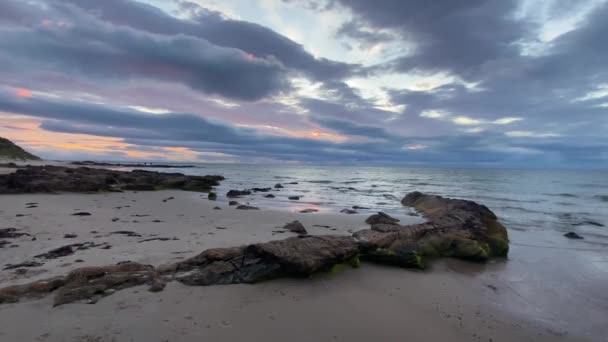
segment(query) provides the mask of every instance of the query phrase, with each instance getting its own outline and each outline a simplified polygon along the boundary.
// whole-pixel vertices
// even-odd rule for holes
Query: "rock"
[[[171,197],[166,198],[162,200],[162,202],[166,202],[170,200],[172,200],[175,198],[171,196]]]
[[[290,200],[298,200],[301,198],[298,196],[291,196],[287,198]]]
[[[14,228],[3,228],[1,229],[0,230],[0,238],[5,239],[9,239],[18,238],[22,236],[30,236],[30,234],[26,233],[18,232],[18,229]]]
[[[240,247],[224,248],[208,250],[190,259],[163,268],[164,273],[172,274],[175,279],[187,285],[208,285],[246,283],[252,283],[275,278],[289,276],[303,277],[317,272],[330,269],[337,264],[346,263],[353,265],[357,264],[358,247],[355,241],[350,237],[328,236],[303,236]]]
[[[302,213],[311,213],[318,212],[318,210],[317,209],[307,208],[308,209],[304,209],[298,212]]]
[[[9,264],[5,265],[4,270],[9,270],[13,269],[22,268],[39,267],[44,265],[44,264],[39,262],[33,261],[28,261],[17,264]]]
[[[371,226],[378,224],[397,224],[401,220],[392,217],[389,215],[383,212],[379,212],[376,214],[374,214],[368,217],[365,222],[368,224],[373,225]]]
[[[87,212],[76,212],[78,213],[73,213],[72,216],[91,216],[91,213]]]
[[[253,206],[245,205],[240,205],[236,207],[236,209],[243,210],[261,210],[258,208]]]
[[[350,214],[355,214],[359,213],[357,211],[346,208],[340,211],[341,213]]]
[[[274,185],[274,188],[277,189],[284,188],[284,186],[282,184],[278,183]]]
[[[271,194],[268,194],[263,197],[267,198],[275,198],[275,195]]]
[[[77,236],[77,234],[73,234],[70,233],[66,234],[65,233],[64,238],[76,238]]]
[[[74,192],[89,192],[133,190],[181,189],[182,190],[208,192],[221,181],[225,179],[221,176],[187,176],[180,173],[166,173],[138,170],[128,172],[84,167],[72,168],[46,165],[44,166],[27,166],[19,169],[13,173],[0,176],[0,194],[31,193]]]
[[[297,220],[291,222],[286,224],[283,228],[284,230],[288,230],[288,231],[304,235],[308,234],[307,230],[305,228],[301,222]]]
[[[241,190],[231,190],[227,192],[226,196],[230,198],[238,197],[247,195],[251,195],[251,191],[245,190],[239,191]]]
[[[356,206],[352,206],[352,209],[359,210],[366,210],[371,208],[359,206],[355,205]]]
[[[229,201],[229,206],[232,206],[239,205],[239,202],[235,201]]]
[[[578,234],[574,232],[567,232],[569,233],[565,233],[564,236],[570,239],[584,239],[583,237]]]
[[[267,192],[271,190],[271,188],[252,188],[252,191],[257,192]]]
[[[214,192],[210,192],[208,195],[208,199],[211,200],[215,201],[217,198],[217,194]]]
[[[112,222],[116,222],[120,220],[120,218],[114,218],[113,217]]]
[[[217,210],[222,210],[221,207],[216,206],[212,209]]]
[[[297,182],[290,182],[286,184],[295,185],[300,184]]]

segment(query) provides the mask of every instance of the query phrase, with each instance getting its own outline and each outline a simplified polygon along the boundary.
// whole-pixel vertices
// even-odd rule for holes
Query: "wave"
[[[597,195],[593,197],[597,199],[598,199],[603,202],[608,202],[608,195]]]
[[[563,193],[551,194],[547,193],[543,195],[558,197],[576,198],[578,197],[578,195],[569,193]]]
[[[530,213],[533,213],[548,214],[540,211],[539,211],[528,209],[520,207],[510,206],[502,206],[504,207],[499,207],[499,210],[512,210]]]

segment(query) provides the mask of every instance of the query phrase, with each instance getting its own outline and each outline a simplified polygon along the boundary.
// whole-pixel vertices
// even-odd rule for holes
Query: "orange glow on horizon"
[[[24,88],[18,88],[17,91],[17,96],[27,98],[32,97],[32,93],[28,90]]]

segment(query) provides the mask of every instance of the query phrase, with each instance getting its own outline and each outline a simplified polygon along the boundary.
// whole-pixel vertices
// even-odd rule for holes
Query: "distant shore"
[[[416,271],[366,264],[359,270],[345,270],[339,273],[319,275],[309,279],[286,279],[252,285],[189,287],[171,282],[163,292],[151,294],[142,286],[124,290],[102,299],[96,305],[74,304],[53,308],[49,297],[0,306],[0,339],[10,341],[129,341],[190,341],[196,339],[241,341],[259,340],[326,341],[410,340],[491,341],[535,340],[540,341],[599,341],[607,328],[597,325],[585,333],[580,329],[551,322],[543,308],[531,306],[526,298],[531,295],[513,290],[512,276],[536,280],[535,265],[521,263],[528,258],[552,258],[552,263],[576,269],[572,261],[550,250],[535,251],[515,245],[511,260],[479,264],[454,260],[444,260],[434,263],[430,270]],[[364,214],[300,213],[288,210],[241,210],[207,199],[207,194],[169,190],[165,191],[88,194],[33,194],[0,196],[1,228],[13,227],[27,235],[12,240],[0,250],[1,268],[29,260],[36,255],[66,244],[91,241],[110,248],[89,248],[64,257],[46,260],[39,266],[0,270],[0,287],[25,283],[61,274],[78,267],[106,265],[128,260],[147,264],[158,265],[191,257],[206,249],[269,241],[297,235],[280,229],[287,223],[296,219],[302,222],[311,235],[348,235],[366,227]],[[588,308],[568,308],[572,316],[592,315],[587,324],[593,324],[601,313]],[[542,296],[543,287],[531,284],[525,288],[536,296]],[[419,222],[419,218],[401,217],[403,224]],[[74,216],[79,212],[88,212],[87,216]],[[135,234],[115,234],[118,230]]]

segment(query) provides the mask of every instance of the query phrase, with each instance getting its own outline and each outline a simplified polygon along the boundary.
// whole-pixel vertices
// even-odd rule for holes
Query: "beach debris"
[[[0,231],[0,238],[5,239],[9,239],[18,238],[22,236],[30,236],[30,234],[26,233],[19,232],[18,233],[19,229],[10,227],[12,228],[1,228]]]
[[[413,207],[428,219],[427,223],[402,226],[397,224],[375,224],[372,228],[359,231],[350,236],[322,235],[301,235],[280,240],[235,247],[209,249],[189,259],[157,267],[130,262],[100,267],[86,267],[74,270],[66,275],[26,284],[0,288],[0,303],[12,303],[28,297],[40,297],[55,291],[54,305],[83,301],[94,303],[99,299],[125,288],[148,284],[151,290],[162,289],[167,281],[178,281],[186,285],[195,285],[199,286],[258,282],[283,277],[305,277],[318,272],[332,272],[348,265],[358,268],[360,259],[401,267],[424,268],[426,260],[439,257],[453,257],[482,262],[492,257],[504,257],[508,254],[509,243],[506,229],[488,208],[474,202],[413,192],[404,197],[401,204]]]
[[[282,184],[278,183],[274,185],[274,188],[277,189],[284,188],[284,186]]]
[[[401,220],[392,217],[389,215],[383,212],[379,212],[376,214],[374,214],[368,217],[365,221],[365,223],[366,223],[373,226],[373,225],[380,224],[397,224]]]
[[[275,195],[271,194],[268,194],[263,197],[267,198],[275,198]]]
[[[289,196],[288,199],[291,200],[299,200],[300,198],[300,196]]]
[[[310,208],[306,208],[308,209],[304,209],[298,212],[302,213],[314,213],[319,211],[316,209]]]
[[[153,238],[149,238],[138,241],[138,243],[142,243],[145,242],[158,240],[159,241],[180,240],[176,237],[171,238],[167,237],[151,237]]]
[[[565,237],[571,239],[585,239],[582,236],[574,232],[568,232],[564,234]]]
[[[77,213],[73,213],[72,216],[91,216],[91,213],[87,212],[75,212]]]
[[[341,213],[350,214],[356,214],[359,213],[355,210],[350,209],[346,208],[340,211]]]
[[[40,254],[35,256],[35,258],[55,259],[58,258],[70,255],[74,253],[78,250],[84,250],[95,247],[105,248],[107,245],[107,243],[96,244],[92,242],[85,242],[83,243],[79,243],[71,244],[59,247],[51,250],[45,253]]]
[[[239,205],[239,202],[235,201],[229,201],[229,206],[232,206]]]
[[[39,262],[33,261],[27,261],[17,264],[6,264],[4,268],[2,269],[7,270],[8,270],[20,268],[24,268],[39,267],[44,265],[44,264]]]
[[[107,235],[123,235],[129,237],[141,237],[141,234],[138,233],[133,231],[120,230],[118,231],[111,232]]]
[[[236,209],[243,210],[261,210],[257,207],[246,205],[240,205],[236,207]]]
[[[214,192],[209,192],[208,196],[208,200],[212,200],[213,201],[217,200],[217,194]]]
[[[149,191],[160,189],[177,189],[191,191],[209,192],[223,180],[223,176],[189,176],[179,173],[165,173],[141,170],[125,171],[120,171],[96,168],[81,167],[75,168],[47,165],[43,166],[28,166],[18,169],[16,172],[0,176],[0,194],[31,193],[74,192],[80,193],[123,190]]]
[[[308,234],[308,233],[304,226],[300,221],[296,220],[286,224],[283,228],[285,230],[295,233],[304,235]]]
[[[64,234],[64,236],[62,237],[67,238],[77,238],[77,234],[69,233],[68,234]]]
[[[226,197],[232,198],[237,197],[248,195],[251,195],[252,193],[251,191],[247,190],[229,190],[226,195]]]

